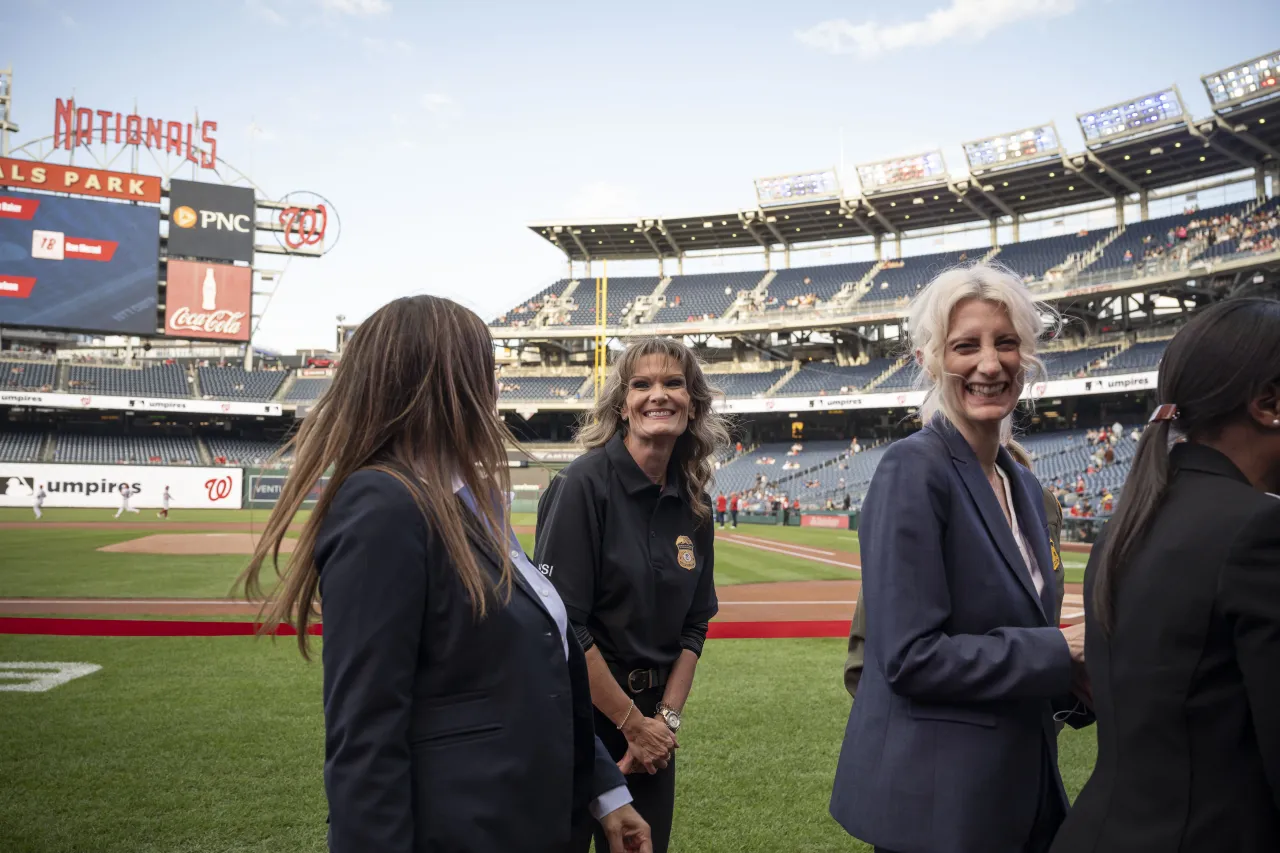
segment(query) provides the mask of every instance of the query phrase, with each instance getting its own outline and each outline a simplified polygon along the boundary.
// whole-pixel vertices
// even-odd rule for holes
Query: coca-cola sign
[[[218,334],[230,336],[239,336],[246,316],[243,312],[235,312],[227,310],[219,310],[209,313],[200,313],[188,310],[185,306],[181,306],[168,318],[168,328],[175,332],[184,332],[197,333],[196,336],[205,336],[211,334]]]
[[[167,281],[165,293],[165,319],[166,333],[171,336],[192,339],[225,340],[247,342],[250,337],[252,321],[252,272],[248,267],[192,261],[170,260],[167,265]]]

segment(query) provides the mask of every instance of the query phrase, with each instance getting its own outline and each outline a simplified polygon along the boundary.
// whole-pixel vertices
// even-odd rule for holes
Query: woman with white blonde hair
[[[866,497],[859,531],[866,621],[865,660],[836,773],[830,812],[850,834],[892,853],[1036,853],[1047,850],[1068,808],[1057,766],[1055,718],[1083,726],[1091,717],[1076,694],[1087,697],[1082,628],[1059,629],[1054,618],[1060,557],[1051,545],[1039,483],[1007,450],[1012,415],[1027,384],[1045,375],[1035,347],[1046,328],[1046,313],[1016,276],[1001,267],[979,263],[942,272],[909,306],[909,339],[928,394],[920,410],[924,429],[894,445],[884,454]]]

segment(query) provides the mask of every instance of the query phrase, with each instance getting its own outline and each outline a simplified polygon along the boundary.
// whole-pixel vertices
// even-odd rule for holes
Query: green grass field
[[[320,666],[300,660],[291,640],[66,638],[0,636],[0,660],[86,661],[104,668],[46,693],[0,693],[0,847],[7,853],[300,853],[325,850]],[[840,680],[844,640],[722,640],[708,642],[682,730],[674,852],[745,850],[761,853],[846,853],[870,849],[848,838],[826,813],[831,781],[850,703]],[[1086,778],[1094,758],[1093,733],[1067,731],[1060,737],[1062,774],[1073,797]],[[765,713],[769,707],[785,708],[785,714]]]

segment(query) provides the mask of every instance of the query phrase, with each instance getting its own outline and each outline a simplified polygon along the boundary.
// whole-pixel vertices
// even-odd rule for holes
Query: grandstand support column
[[[603,267],[602,276],[596,280],[596,331],[594,343],[594,365],[593,376],[595,395],[595,399],[600,399],[603,390],[607,368],[607,339],[605,333],[605,328],[607,321],[607,258],[602,261]]]
[[[254,350],[251,343],[245,345],[244,362],[244,371],[249,372],[253,371],[254,354]]]
[[[1014,242],[1020,242],[1020,225],[1022,217],[1019,213],[1014,213],[1012,217],[1012,238]]]
[[[1121,195],[1115,198],[1116,227],[1124,227],[1125,223],[1125,197]]]
[[[1139,192],[1139,207],[1140,221],[1147,221],[1149,218],[1149,191],[1144,188]]]
[[[992,218],[989,223],[989,228],[990,242],[993,249],[999,247],[997,218]]]
[[[902,259],[902,236],[901,232],[895,232],[895,258]]]
[[[684,255],[682,251],[677,257],[678,267],[678,274],[683,276],[683,263]]]
[[[883,261],[882,252],[883,233],[876,233],[874,238],[875,260],[878,262]]]
[[[786,269],[791,269],[791,248],[789,244],[784,244],[784,264]]]
[[[1265,201],[1266,197],[1266,171],[1263,165],[1260,164],[1255,167],[1255,197],[1258,202]]]

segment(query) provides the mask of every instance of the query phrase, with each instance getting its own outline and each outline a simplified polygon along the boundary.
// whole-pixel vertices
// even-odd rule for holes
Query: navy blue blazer
[[[508,603],[493,601],[485,619],[478,623],[441,538],[433,531],[403,485],[390,474],[363,469],[341,483],[314,546],[322,596],[324,635],[325,785],[329,803],[329,849],[335,853],[446,853],[493,850],[551,853],[568,845],[574,822],[589,820],[587,805],[594,798],[626,781],[595,734],[585,656],[570,631],[568,661],[554,620],[517,572]],[[469,538],[482,569],[496,582],[499,561],[474,528]]]
[[[1036,480],[1001,447],[997,463],[1009,476],[1017,516],[1045,579],[1039,596],[993,490],[965,437],[938,418],[919,432],[892,445],[881,460],[865,500],[859,534],[866,613],[865,665],[841,750],[830,807],[831,815],[855,838],[902,853],[1015,853],[1027,843],[1044,796],[1064,815],[1068,804],[1058,771],[1053,699],[1070,708],[1071,662],[1068,645],[1053,620],[1056,585],[1041,491]]]

